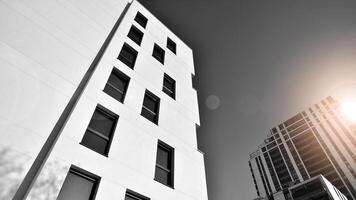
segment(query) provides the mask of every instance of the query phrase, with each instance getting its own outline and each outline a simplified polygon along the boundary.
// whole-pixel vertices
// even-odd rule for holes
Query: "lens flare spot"
[[[215,95],[211,95],[207,97],[206,101],[206,105],[209,109],[213,110],[217,109],[220,105],[220,101],[219,97],[218,97]]]
[[[356,102],[342,102],[342,111],[347,118],[353,121],[356,121]]]

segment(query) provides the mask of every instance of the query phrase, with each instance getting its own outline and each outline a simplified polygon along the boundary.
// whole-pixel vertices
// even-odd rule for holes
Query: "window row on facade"
[[[111,73],[108,83],[104,91],[121,102],[123,102],[124,97],[130,78],[118,70]],[[138,53],[135,49],[128,44],[124,43],[118,57],[119,60],[132,69],[134,68]],[[166,74],[164,74],[163,83],[163,91],[169,96],[175,100],[176,94],[176,82],[173,78]],[[136,27],[133,24],[128,33],[128,37],[137,44],[140,45],[144,34]],[[164,65],[165,52],[159,45],[155,44],[153,49],[152,56]],[[134,20],[144,28],[146,27],[147,23],[147,18],[143,16],[139,11]],[[169,38],[167,38],[167,48],[176,53],[176,44]],[[158,99],[157,97],[153,99]]]
[[[102,106],[98,105],[93,114],[88,126],[80,143],[82,145],[96,152],[105,156],[108,156],[110,146],[118,119],[119,117]],[[69,199],[84,200],[91,200],[95,198],[96,191],[100,182],[100,177],[75,166],[72,166],[67,175],[57,198],[59,200]],[[167,186],[173,188],[174,186],[174,148],[159,140],[157,145],[157,149],[154,180]],[[125,200],[129,200],[133,199],[138,200],[147,200],[148,198],[128,190],[126,194]]]
[[[118,59],[125,63],[128,66],[132,69],[133,69],[138,55],[138,51],[137,51],[132,47],[126,43],[125,42],[120,52]],[[134,25],[132,25],[127,36],[134,42],[139,46],[140,46],[144,35],[145,34]],[[154,44],[152,55],[156,60],[163,64],[164,64],[165,58],[165,50],[157,44]],[[138,12],[134,20],[144,28],[146,28],[147,22],[147,18],[143,16],[140,12]],[[172,52],[176,55],[176,49],[177,45],[176,44],[173,40],[168,37],[167,38],[166,47]]]
[[[76,200],[94,200],[100,183],[101,178],[94,174],[80,168],[72,165],[65,179],[61,189],[57,198],[57,200],[69,200],[67,199]],[[150,198],[133,191],[127,188],[125,196],[125,200],[150,200]]]
[[[127,92],[127,90],[130,80],[130,78],[122,72],[115,68],[114,68],[111,73],[105,86],[103,91],[110,96],[120,102],[124,103],[125,96]],[[148,90],[146,89],[144,97],[142,109],[141,111],[141,115],[152,122],[158,125],[158,121],[160,102],[160,98]],[[175,81],[171,77],[166,74],[164,74],[162,87],[162,91],[175,100]]]
[[[95,110],[90,121],[88,126],[80,143],[82,145],[96,152],[105,156],[108,156],[109,151],[111,143],[119,116],[118,116],[105,108],[99,105],[98,105]],[[174,161],[174,148],[173,148],[161,141],[159,141],[157,146],[156,165],[155,176],[155,180],[168,186],[173,187],[173,177]],[[153,118],[158,117],[148,111],[143,111],[148,118]],[[143,107],[143,110],[155,109],[151,103],[147,103],[148,108]]]

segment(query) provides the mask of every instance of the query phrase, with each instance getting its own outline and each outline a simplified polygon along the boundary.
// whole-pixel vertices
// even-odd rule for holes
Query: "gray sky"
[[[194,50],[196,74],[195,85],[198,91],[201,119],[201,126],[198,130],[199,146],[205,153],[209,200],[249,200],[256,196],[247,162],[249,153],[262,142],[269,129],[301,110],[329,95],[344,99],[355,97],[356,92],[356,1],[301,0],[297,1],[213,0],[140,0],[148,9]]]

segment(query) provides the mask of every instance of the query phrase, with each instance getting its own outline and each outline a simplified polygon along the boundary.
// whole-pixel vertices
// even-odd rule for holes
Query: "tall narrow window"
[[[129,82],[130,78],[118,70],[114,68],[111,73],[106,85],[104,89],[105,94],[106,93],[117,100],[122,103],[124,100],[127,89]]]
[[[171,50],[175,55],[176,53],[176,43],[174,41],[169,38],[167,38],[167,48]]]
[[[134,68],[134,67],[138,52],[126,43],[125,42],[122,48],[118,57],[118,59],[128,66],[132,69]]]
[[[171,77],[166,74],[164,74],[163,87],[163,92],[164,92],[168,95],[174,99],[175,99],[175,80],[171,78]]]
[[[157,59],[157,60],[163,64],[164,64],[165,52],[163,49],[156,44],[155,44],[153,49],[153,53],[152,56]]]
[[[100,181],[100,177],[73,166],[72,166],[69,171],[65,179],[61,189],[57,198],[57,200],[94,200],[95,198],[96,192]]]
[[[128,34],[128,37],[137,44],[140,45],[143,37],[143,34],[139,29],[132,25]]]
[[[155,180],[161,183],[174,188],[174,149],[168,145],[160,141],[158,142],[157,153],[156,163],[155,176]]]
[[[129,190],[126,191],[125,200],[150,200],[150,198],[144,196],[133,191]]]
[[[146,17],[144,16],[143,16],[139,11],[136,15],[134,20],[144,28],[146,28],[147,22],[148,21]]]
[[[105,109],[100,107],[97,107],[92,117],[88,127],[81,142],[82,145],[87,147],[92,150],[103,155],[107,156],[109,151],[110,146],[113,135],[118,118],[119,117],[111,113]]]
[[[156,96],[147,90],[146,90],[144,98],[143,105],[141,113],[142,117],[143,116],[147,119],[155,123],[156,124],[158,124],[159,108],[160,99]]]

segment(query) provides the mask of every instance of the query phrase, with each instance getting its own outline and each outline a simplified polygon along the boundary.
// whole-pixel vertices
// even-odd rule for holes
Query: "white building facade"
[[[267,197],[271,198],[281,190],[286,199],[291,199],[290,195],[288,191],[289,187],[316,176],[322,175],[351,200],[356,199],[356,140],[355,123],[346,117],[341,110],[340,103],[332,97],[329,97],[301,112],[271,129],[264,143],[259,146],[257,150],[250,155],[249,164],[258,196]]]
[[[117,0],[100,0],[88,1],[66,0],[37,0],[31,1],[5,0],[0,2],[0,63],[1,100],[0,125],[0,199],[117,199],[148,199],[207,200],[207,192],[203,154],[197,148],[196,130],[200,122],[196,90],[192,86],[192,77],[194,73],[193,51],[141,5],[137,1]]]

